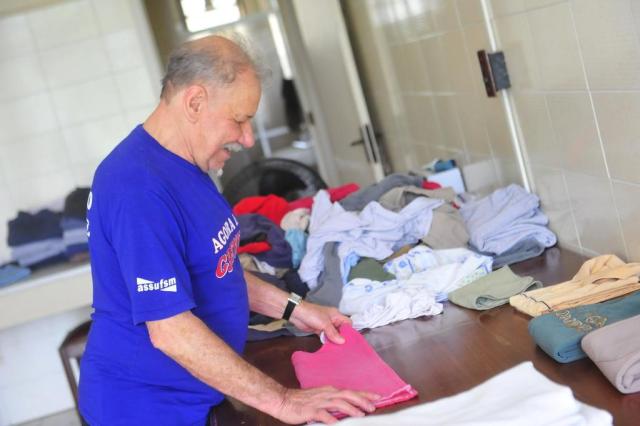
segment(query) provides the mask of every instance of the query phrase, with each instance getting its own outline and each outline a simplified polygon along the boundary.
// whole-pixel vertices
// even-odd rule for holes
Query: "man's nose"
[[[246,148],[251,148],[255,142],[253,130],[250,121],[246,121],[241,127],[242,133],[238,141],[242,145]]]

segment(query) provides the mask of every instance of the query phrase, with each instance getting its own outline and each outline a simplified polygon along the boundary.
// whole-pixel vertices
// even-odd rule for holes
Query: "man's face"
[[[260,100],[261,92],[260,82],[252,72],[244,72],[239,75],[231,86],[223,88],[207,89],[208,95],[208,100],[205,104],[198,127],[197,133],[192,143],[192,153],[198,167],[205,172],[212,170],[220,170],[231,156],[233,145],[238,144],[245,148],[251,148],[254,144],[254,138],[250,120],[255,114]]]

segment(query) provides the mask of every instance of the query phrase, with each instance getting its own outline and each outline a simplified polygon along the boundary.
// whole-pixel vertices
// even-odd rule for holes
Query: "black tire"
[[[313,196],[318,190],[327,188],[326,183],[315,170],[304,164],[294,160],[278,158],[269,158],[252,163],[242,169],[230,179],[223,189],[223,195],[232,206],[244,198],[250,196],[275,194],[289,201],[308,196]]]

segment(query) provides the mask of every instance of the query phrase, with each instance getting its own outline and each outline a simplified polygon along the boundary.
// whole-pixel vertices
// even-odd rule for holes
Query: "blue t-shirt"
[[[139,125],[115,148],[96,170],[88,205],[88,229],[93,281],[93,322],[81,364],[80,385],[80,412],[90,425],[204,425],[210,407],[223,401],[222,394],[199,380],[170,358],[152,346],[145,321],[163,319],[190,310],[238,353],[242,352],[246,337],[249,314],[247,290],[240,263],[236,256],[240,238],[239,226],[229,206],[206,173],[163,147]]]

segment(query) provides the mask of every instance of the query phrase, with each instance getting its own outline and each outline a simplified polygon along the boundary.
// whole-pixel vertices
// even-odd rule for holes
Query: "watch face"
[[[289,300],[297,305],[298,304],[302,301],[302,297],[299,295],[295,293],[291,293],[289,297]]]

